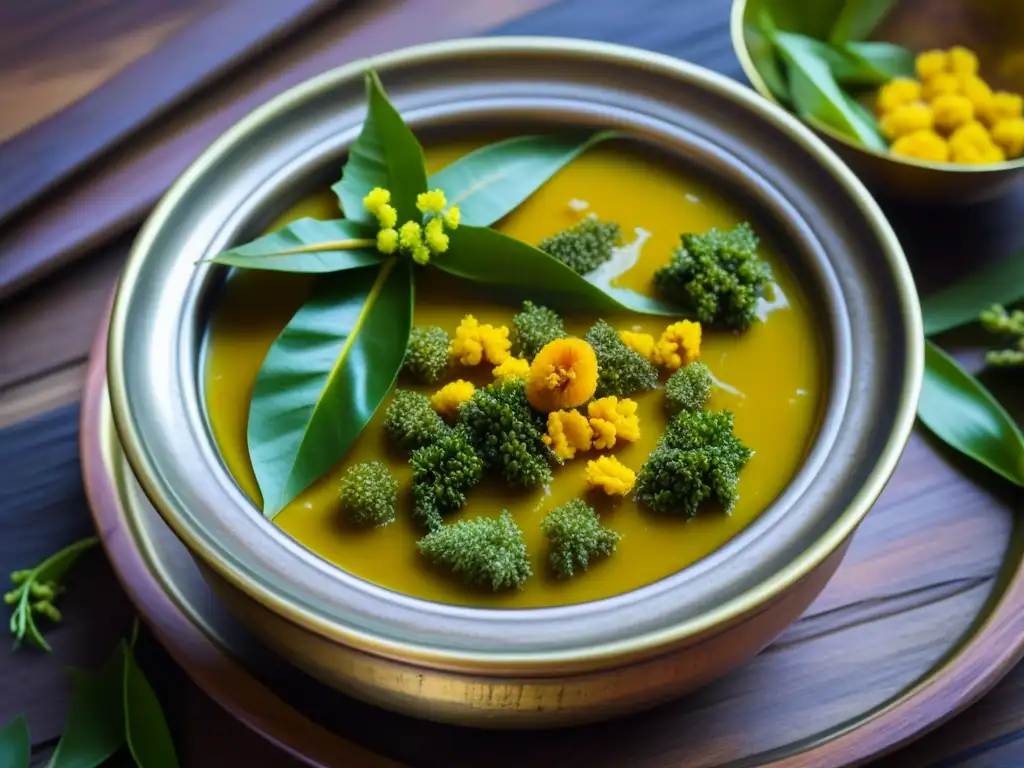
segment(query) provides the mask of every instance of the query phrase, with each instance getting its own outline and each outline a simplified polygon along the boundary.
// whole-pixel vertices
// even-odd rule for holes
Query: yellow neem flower
[[[991,138],[1004,152],[1007,158],[1014,159],[1024,155],[1024,117],[1002,119],[994,125],[991,131]]]
[[[879,123],[880,129],[884,136],[891,141],[918,130],[930,129],[933,125],[935,115],[931,107],[921,102],[913,102],[901,106],[883,115]]]
[[[495,378],[500,381],[517,378],[527,378],[530,368],[530,362],[522,358],[509,356],[504,362],[494,368],[492,372]]]
[[[595,460],[588,461],[586,469],[586,478],[588,485],[592,488],[602,488],[607,495],[626,495],[633,489],[637,475],[613,456],[601,456]]]
[[[443,223],[440,218],[434,218],[427,222],[424,232],[424,239],[426,244],[432,253],[437,254],[445,252],[448,248],[449,242],[449,238],[444,232]]]
[[[948,53],[942,50],[931,50],[920,53],[916,58],[915,63],[915,69],[918,76],[922,81],[927,81],[935,77],[944,73],[950,72],[951,66],[950,57]]]
[[[421,266],[429,263],[431,255],[430,249],[425,244],[417,244],[412,251],[411,256],[414,261]]]
[[[377,212],[377,218],[379,223],[382,228],[394,228],[397,224],[397,210],[389,204],[385,204],[380,206]]]
[[[976,115],[984,114],[990,107],[993,97],[993,93],[989,85],[982,79],[976,75],[960,75],[960,92],[972,103]]]
[[[430,400],[432,408],[440,414],[447,417],[457,416],[459,405],[472,397],[475,391],[474,385],[467,381],[459,379],[445,385],[432,396]]]
[[[966,96],[955,93],[949,93],[936,97],[931,104],[934,115],[934,126],[936,130],[946,133],[951,133],[961,126],[974,121],[974,107],[971,101]],[[928,128],[932,126],[921,126],[921,128]]]
[[[460,208],[457,206],[453,206],[442,212],[442,217],[446,226],[450,229],[454,230],[457,229],[460,223],[461,215]]]
[[[597,388],[597,359],[593,348],[586,342],[577,338],[568,337],[554,340],[543,347],[533,359],[527,379],[526,390],[527,399],[534,408],[543,412],[549,412],[578,407],[590,400]]]
[[[891,80],[880,88],[876,101],[876,110],[883,115],[894,110],[899,107],[912,102],[919,101],[922,97],[922,86],[918,81],[908,78],[898,77]]]
[[[1003,91],[994,92],[991,101],[987,107],[980,115],[989,125],[993,126],[1002,120],[1021,117],[1024,112],[1024,100],[1020,95]]]
[[[446,197],[442,189],[438,189],[418,194],[416,205],[418,210],[423,213],[439,213],[443,210],[447,203]]]
[[[399,236],[397,231],[393,228],[386,228],[379,231],[377,235],[377,248],[381,253],[388,254],[393,254],[398,245],[398,240]]]
[[[652,335],[645,333],[626,331],[620,331],[619,335],[625,345],[645,358],[649,360],[653,360],[655,353],[655,340]]]
[[[381,206],[389,203],[391,198],[390,191],[379,187],[375,187],[364,197],[363,202],[364,208],[377,218]]]
[[[593,432],[587,418],[577,411],[568,411],[563,410],[548,413],[547,432],[543,437],[543,442],[550,447],[557,457],[563,460],[573,459],[578,451],[586,451],[590,449]]]
[[[921,130],[901,137],[894,142],[891,147],[891,152],[895,155],[936,162],[946,162],[949,157],[949,147],[946,141],[932,130]]]
[[[422,231],[419,223],[411,220],[404,223],[399,230],[399,241],[402,248],[411,251],[418,245],[422,244]]]
[[[985,127],[979,121],[973,121],[956,130],[950,138],[949,143],[949,152],[952,162],[963,164],[982,164],[1001,161],[996,159],[998,149]]]
[[[640,438],[639,418],[636,413],[638,403],[628,398],[619,399],[612,396],[592,401],[588,406],[588,413],[590,425],[594,433],[593,447],[597,449],[613,448],[618,440],[633,442]]]
[[[456,331],[455,338],[450,342],[449,354],[459,359],[462,364],[472,366],[478,365],[484,358],[494,365],[499,365],[508,359],[511,343],[508,338],[509,330],[506,326],[495,327],[487,324],[482,324],[472,315],[465,315]]]
[[[944,94],[954,94],[960,92],[960,78],[950,73],[936,75],[924,83],[923,90],[923,95],[926,100],[931,102],[938,97]]]
[[[655,347],[656,363],[672,370],[677,369],[699,358],[702,332],[701,326],[699,322],[684,320],[668,326],[662,334]]]
[[[977,55],[971,50],[962,46],[955,46],[948,51],[948,63],[950,71],[958,75],[976,75],[979,68],[979,63]]]

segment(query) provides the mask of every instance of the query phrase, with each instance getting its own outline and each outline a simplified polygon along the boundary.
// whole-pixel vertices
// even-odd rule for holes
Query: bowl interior
[[[119,291],[112,326],[109,363],[112,409],[129,462],[153,504],[196,556],[235,586],[280,615],[338,641],[376,653],[415,655],[421,662],[463,665],[480,662],[536,672],[545,662],[591,664],[625,650],[647,654],[685,637],[712,630],[772,599],[828,556],[852,532],[891,473],[913,422],[922,358],[919,309],[911,278],[898,243],[875,203],[844,165],[800,123],[732,81],[676,60],[621,47],[571,41],[510,38],[456,43],[397,52],[374,61],[394,103],[415,131],[437,136],[516,123],[540,126],[615,127],[699,167],[750,201],[790,244],[791,265],[819,301],[829,348],[831,377],[827,411],[810,454],[785,491],[755,523],[717,552],[682,572],[624,595],[574,606],[507,611],[467,608],[413,599],[365,582],[322,561],[262,517],[232,480],[209,433],[203,411],[201,351],[209,305],[224,277],[222,270],[195,262],[257,233],[286,206],[334,175],[366,112],[361,79],[365,62],[325,74],[283,95],[246,119],[213,145],[170,191],[138,238]]]

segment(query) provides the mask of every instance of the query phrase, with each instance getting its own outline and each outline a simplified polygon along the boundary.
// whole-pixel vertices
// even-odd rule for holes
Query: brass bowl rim
[[[996,173],[1024,169],[1024,157],[1000,162],[981,165],[968,165],[952,163],[942,163],[895,155],[858,144],[829,125],[807,123],[793,113],[775,97],[758,71],[749,53],[744,32],[744,21],[748,0],[733,0],[730,17],[730,34],[734,51],[752,87],[764,98],[815,130],[853,150],[894,164],[934,171],[961,174],[979,174]]]
[[[761,99],[741,83],[688,62],[627,46],[565,38],[512,37],[472,38],[415,46],[350,63],[306,80],[267,102],[225,132],[182,174],[155,209],[137,237],[116,294],[109,337],[108,368],[112,414],[130,466],[151,501],[179,538],[230,584],[262,606],[319,635],[376,654],[413,658],[428,665],[478,665],[484,671],[496,663],[525,672],[584,665],[653,655],[691,638],[727,625],[774,600],[816,568],[852,534],[892,475],[914,423],[923,372],[923,331],[920,308],[913,278],[899,242],[880,208],[857,177],[812,130],[778,106]],[[410,641],[385,640],[355,628],[339,626],[311,610],[293,604],[261,585],[256,585],[216,556],[209,544],[180,521],[159,487],[131,412],[121,360],[129,318],[128,309],[147,250],[177,204],[217,156],[227,151],[263,120],[331,83],[375,67],[379,70],[441,56],[522,51],[590,57],[701,82],[722,97],[750,110],[803,146],[861,210],[881,242],[888,266],[892,268],[907,334],[902,386],[893,403],[895,416],[884,445],[863,485],[829,527],[798,557],[753,588],[689,620],[606,644],[542,653],[476,653],[433,648]]]

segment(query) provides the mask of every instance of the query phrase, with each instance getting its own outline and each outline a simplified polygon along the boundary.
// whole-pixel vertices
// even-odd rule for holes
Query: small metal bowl
[[[213,144],[167,193],[137,238],[116,297],[109,342],[108,373],[115,424],[133,472],[153,504],[193,554],[213,587],[243,622],[285,657],[330,684],[373,703],[417,716],[472,725],[547,727],[603,718],[653,705],[719,677],[767,644],[810,603],[836,568],[855,529],[890,476],[912,427],[924,360],[917,292],[897,240],[876,204],[847,167],[801,123],[732,80],[671,58],[625,47],[550,38],[495,38],[426,45],[343,66],[296,87],[254,112]],[[361,580],[323,561],[264,518],[233,481],[209,432],[202,390],[202,340],[225,270],[195,262],[257,233],[290,204],[333,181],[365,115],[362,72],[375,66],[397,108],[426,141],[513,126],[536,129],[616,127],[698,169],[746,202],[776,235],[818,309],[829,376],[820,428],[802,468],[759,519],[719,550],[691,567],[622,596],[571,606],[522,610],[477,609],[415,599]]]
[[[994,87],[1024,94],[1024,9],[1019,0],[897,0],[892,10],[871,38],[896,43],[916,52],[937,48],[947,49],[955,45],[964,45],[979,53],[982,74]],[[1024,158],[985,166],[942,164],[901,157],[862,146],[826,126],[816,125],[812,127],[878,196],[911,203],[967,204],[994,199],[1004,194],[1024,173]],[[756,91],[773,103],[779,103],[755,65],[749,50],[761,43],[753,23],[762,7],[773,8],[771,0],[733,0],[731,20],[732,45],[747,77]],[[844,4],[829,0],[800,3],[802,17],[791,14],[777,21],[783,29],[823,38]]]

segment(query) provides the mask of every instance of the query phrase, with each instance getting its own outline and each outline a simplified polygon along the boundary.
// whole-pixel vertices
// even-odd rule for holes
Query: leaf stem
[[[348,239],[309,244],[292,249],[283,250],[252,257],[257,258],[271,256],[278,256],[341,250],[354,250],[376,246],[376,240],[372,238],[352,238]]]

